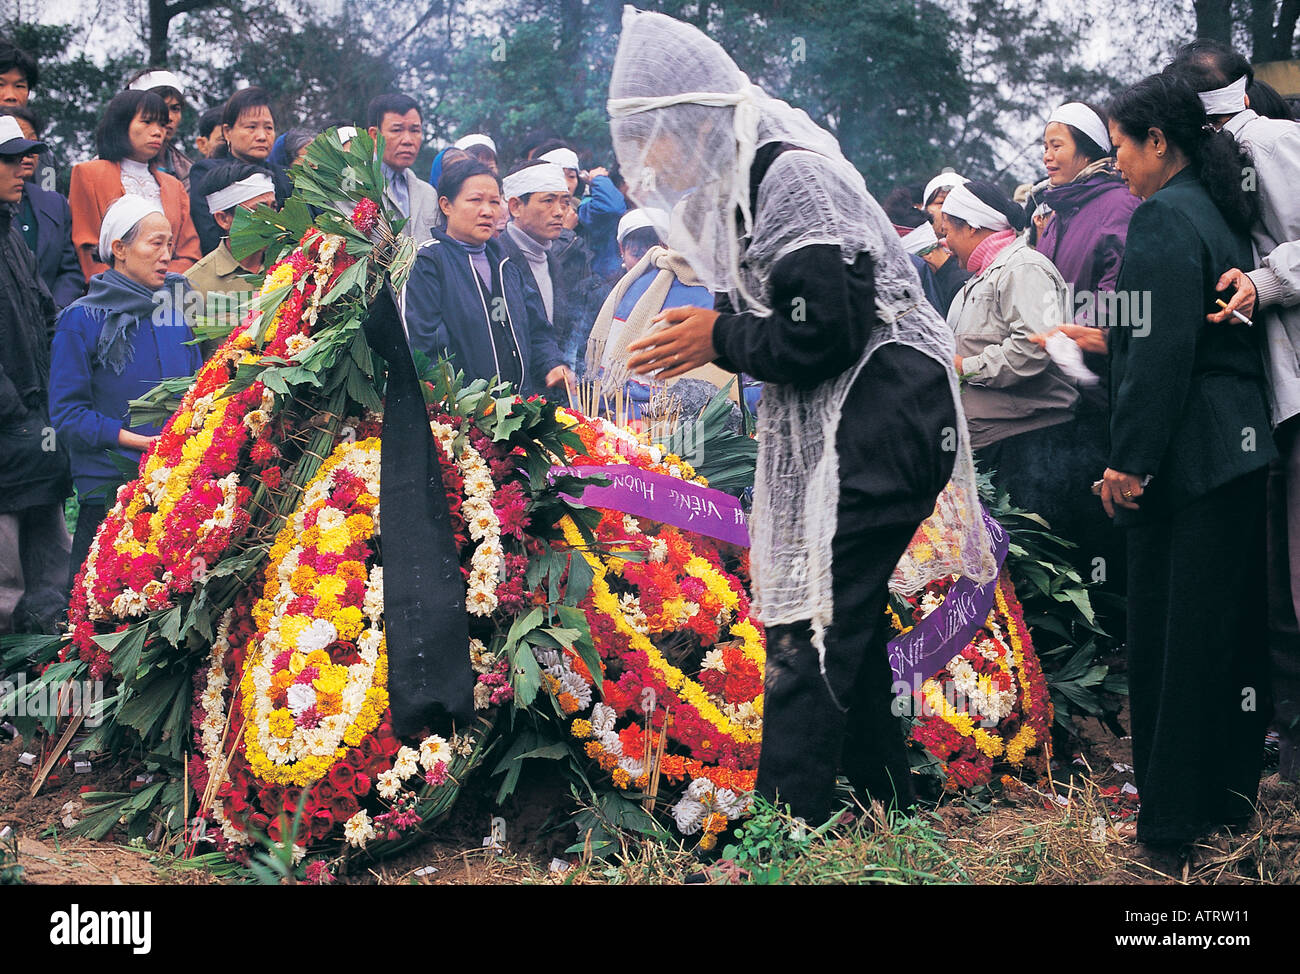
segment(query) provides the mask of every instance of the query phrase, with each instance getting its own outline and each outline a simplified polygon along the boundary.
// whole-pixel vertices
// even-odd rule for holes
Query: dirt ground
[[[1260,817],[1249,836],[1217,836],[1200,845],[1192,862],[1180,868],[1165,859],[1146,855],[1113,828],[1136,814],[1129,743],[1091,721],[1078,724],[1086,742],[1081,753],[1059,760],[1054,775],[1055,793],[1047,782],[1023,787],[1010,781],[990,807],[976,808],[962,802],[943,803],[936,813],[950,853],[965,866],[973,882],[1148,884],[1193,883],[1300,883],[1300,791],[1266,776],[1260,788]],[[574,866],[581,857],[564,851],[576,838],[569,818],[573,808],[566,784],[555,775],[524,775],[516,795],[499,808],[493,805],[496,781],[482,770],[429,840],[380,864],[356,861],[335,869],[337,881],[350,884],[500,884],[564,882],[564,873],[551,870],[554,859]],[[35,797],[29,791],[44,757],[39,743],[0,740],[0,830],[12,829],[25,882],[40,884],[203,884],[229,881],[202,869],[181,868],[147,851],[120,844],[67,838],[66,816],[76,816],[82,791],[127,791],[142,768],[127,761],[93,761],[90,773],[76,773],[68,763],[58,763]],[[508,842],[504,856],[483,849],[494,815],[506,819]],[[32,767],[18,763],[24,751],[36,754]]]

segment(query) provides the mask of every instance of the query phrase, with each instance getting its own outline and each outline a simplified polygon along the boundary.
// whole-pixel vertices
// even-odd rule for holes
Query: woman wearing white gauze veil
[[[718,45],[689,24],[627,7],[608,102],[615,152],[637,203],[672,215],[659,234],[719,296],[716,309],[665,309],[662,330],[632,345],[632,368],[671,377],[710,361],[766,381],[758,424],[759,456],[751,530],[755,603],[768,635],[764,735],[757,790],[812,822],[830,813],[836,769],[841,767],[860,791],[905,806],[912,798],[907,758],[893,704],[883,625],[887,588],[914,593],[932,579],[958,573],[988,582],[997,568],[982,521],[955,375],[952,333],[923,298],[919,280],[889,221],[831,135],[799,111],[757,89]],[[920,522],[933,513],[936,530],[921,556],[905,551]]]

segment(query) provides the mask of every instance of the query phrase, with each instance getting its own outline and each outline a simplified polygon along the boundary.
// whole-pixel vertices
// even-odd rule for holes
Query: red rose
[[[268,815],[273,814],[278,814],[283,806],[284,798],[284,791],[282,787],[274,785],[264,788],[258,794],[259,802]]]
[[[248,817],[247,824],[249,829],[259,832],[264,833],[268,832],[270,825],[270,820],[267,815],[260,813],[255,813]]]
[[[326,839],[333,828],[335,818],[328,809],[320,808],[312,814],[310,821],[310,832],[312,840],[319,841]]]
[[[356,770],[346,762],[341,762],[330,769],[328,781],[338,793],[347,793],[351,791],[352,783]]]
[[[367,794],[371,787],[371,780],[368,775],[361,773],[357,773],[353,779],[353,793],[359,796],[363,796]]]
[[[329,805],[329,810],[335,821],[345,821],[358,811],[359,805],[356,796],[350,793],[339,793],[332,798]]]
[[[336,794],[337,790],[333,784],[328,780],[318,782],[312,789],[311,801],[314,805],[319,806],[326,804]]]

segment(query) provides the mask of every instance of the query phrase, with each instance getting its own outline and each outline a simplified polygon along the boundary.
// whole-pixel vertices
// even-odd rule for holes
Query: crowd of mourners
[[[1073,549],[1080,576],[1128,599],[1126,613],[1111,618],[1127,651],[1134,761],[1142,803],[1138,839],[1170,845],[1250,820],[1268,728],[1280,733],[1283,776],[1300,779],[1300,206],[1300,128],[1287,105],[1235,50],[1204,40],[1185,46],[1163,70],[1119,92],[1104,106],[1074,100],[1052,110],[1042,131],[1043,180],[1014,189],[947,169],[879,196],[915,277],[914,290],[951,328],[963,414],[977,465],[1016,506],[1040,514]],[[228,239],[238,210],[283,205],[316,129],[283,128],[264,89],[246,86],[200,114],[192,150],[179,137],[192,104],[183,81],[169,70],[143,70],[109,101],[95,132],[95,158],[71,167],[68,197],[56,192],[56,161],[42,137],[38,64],[24,51],[0,41],[0,631],[56,632],[75,576],[123,476],[112,454],[136,462],[160,428],[130,422],[127,405],[164,379],[192,375],[219,329],[236,325],[263,270],[263,253],[235,256]],[[827,300],[810,290],[821,271],[772,277],[775,318],[748,317],[709,287],[673,243],[672,213],[637,204],[616,166],[587,165],[560,132],[530,134],[509,166],[489,133],[467,133],[437,153],[427,180],[414,170],[426,137],[418,101],[394,92],[371,100],[365,117],[330,126],[346,147],[363,129],[380,141],[387,208],[419,249],[399,303],[412,350],[449,357],[469,376],[507,380],[522,394],[570,395],[581,376],[614,375],[636,414],[680,369],[640,375],[656,328],[694,319],[680,309],[710,309],[712,353],[681,376],[721,388],[734,379],[737,407],[763,414],[763,382],[813,386],[851,364],[781,302]],[[849,401],[843,423],[867,427],[907,404]],[[873,317],[872,263],[862,277],[845,257],[853,307]],[[761,208],[769,156],[755,155],[750,204]],[[64,504],[76,492],[77,518],[70,534]],[[200,345],[193,308],[207,308]]]

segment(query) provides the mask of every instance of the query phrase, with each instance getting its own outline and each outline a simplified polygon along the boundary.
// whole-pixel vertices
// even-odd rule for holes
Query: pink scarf
[[[976,275],[980,274],[994,259],[1003,248],[1014,241],[1016,234],[1013,228],[993,233],[984,239],[973,251],[967,261],[967,270]]]

